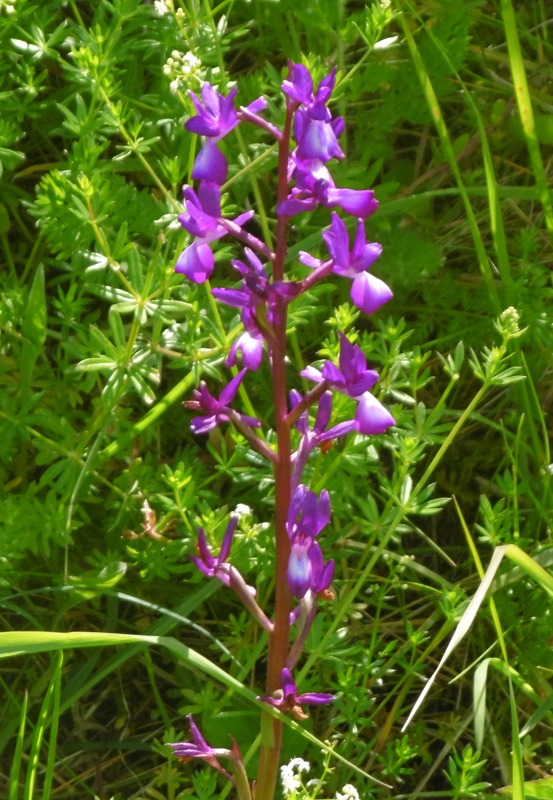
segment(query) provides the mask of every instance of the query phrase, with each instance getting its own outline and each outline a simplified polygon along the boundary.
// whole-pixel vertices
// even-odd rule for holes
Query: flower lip
[[[233,88],[226,97],[215,90],[209,83],[205,81],[201,90],[201,100],[191,91],[188,91],[197,112],[197,114],[185,122],[185,130],[210,138],[213,142],[217,142],[229,133],[240,121],[238,114],[234,106],[234,99],[237,93],[237,88]],[[259,97],[247,106],[242,109],[252,115],[265,108],[267,104],[263,97]]]
[[[214,748],[209,745],[203,737],[191,714],[187,715],[192,742],[184,742],[168,743],[168,746],[172,748],[175,756],[185,763],[194,758],[200,758],[207,762],[210,766],[216,769],[234,784],[236,779],[226,770],[221,765],[218,760],[218,756],[227,758],[235,762],[242,762],[242,757],[237,742],[233,739],[232,748]]]
[[[191,427],[194,433],[198,434],[207,433],[222,422],[228,422],[231,415],[245,425],[252,427],[259,427],[262,423],[257,419],[234,411],[230,408],[230,404],[234,399],[240,384],[247,370],[243,368],[229,383],[221,392],[217,400],[207,389],[205,382],[201,381],[199,389],[195,390],[192,400],[183,402],[185,407],[196,411],[205,411],[204,415],[193,418],[191,422]]]
[[[319,705],[333,702],[334,699],[333,695],[326,693],[310,693],[298,694],[297,686],[288,668],[283,668],[281,672],[281,689],[277,690],[272,697],[261,696],[259,699],[282,711],[290,711],[298,719],[306,719],[308,715],[304,711],[301,707],[303,705]]]

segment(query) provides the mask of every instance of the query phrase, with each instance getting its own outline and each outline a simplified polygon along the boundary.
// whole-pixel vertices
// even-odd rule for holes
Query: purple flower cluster
[[[312,492],[302,478],[312,450],[329,448],[332,441],[351,433],[366,435],[381,434],[394,424],[394,418],[371,392],[380,377],[368,365],[362,349],[341,332],[338,365],[327,359],[320,369],[308,365],[300,375],[315,384],[304,396],[294,389],[287,396],[285,387],[286,319],[288,305],[309,288],[331,274],[351,280],[351,301],[369,315],[393,296],[388,286],[368,271],[381,254],[380,244],[367,242],[365,223],[378,206],[372,191],[336,187],[327,165],[332,160],[345,158],[339,140],[345,126],[342,117],[333,117],[328,105],[337,77],[334,69],[315,87],[310,72],[301,64],[292,64],[281,87],[286,97],[286,125],[281,132],[258,114],[267,106],[261,97],[246,107],[235,108],[236,88],[225,97],[205,83],[200,98],[190,92],[196,113],[185,125],[187,131],[206,137],[193,166],[192,178],[199,185],[184,187],[184,210],[178,219],[193,239],[177,260],[176,270],[198,284],[207,281],[213,273],[215,258],[210,244],[229,235],[245,245],[245,257],[230,262],[240,277],[237,286],[211,289],[216,300],[239,310],[244,331],[231,346],[225,365],[242,367],[216,399],[202,382],[185,406],[199,414],[190,421],[193,433],[204,434],[223,423],[232,423],[255,450],[275,464],[275,495],[285,512],[275,530],[279,553],[277,584],[283,584],[286,601],[276,605],[273,621],[259,606],[255,593],[229,559],[237,522],[234,516],[229,519],[218,556],[211,553],[203,527],[198,530],[197,555],[192,559],[199,571],[232,589],[271,637],[288,633],[288,626],[294,625],[294,635],[284,667],[281,661],[273,672],[265,702],[300,719],[306,718],[302,705],[328,703],[334,698],[326,693],[299,693],[291,671],[301,654],[316,613],[319,599],[333,599],[334,559],[325,560],[319,539],[331,518],[329,491]],[[228,162],[217,143],[243,121],[253,123],[279,142],[278,239],[274,252],[244,227],[254,214],[250,210],[231,220],[223,216],[221,193],[228,174]],[[329,258],[324,260],[302,251],[297,261],[313,270],[304,280],[287,280],[284,271],[286,245],[283,239],[289,217],[314,210],[318,205],[352,215],[355,232],[352,246],[346,221],[334,210],[330,214],[330,227],[321,233]],[[234,411],[232,404],[247,371],[260,369],[265,353],[270,366],[275,407],[276,449],[258,434],[260,419]],[[208,746],[190,717],[191,742],[171,745],[182,760],[199,756],[224,773],[217,760],[218,751]],[[350,397],[355,411],[350,418],[332,421],[334,391]],[[288,471],[282,471],[281,432],[286,431]],[[296,443],[290,453],[290,435],[293,428]],[[288,145],[293,131],[294,145]]]

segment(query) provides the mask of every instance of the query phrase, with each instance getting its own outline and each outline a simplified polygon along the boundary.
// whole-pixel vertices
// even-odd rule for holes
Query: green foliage
[[[322,603],[298,670],[301,691],[329,690],[337,694],[333,710],[314,713],[306,728],[354,766],[344,765],[292,730],[285,731],[285,757],[308,756],[313,766],[298,799],[335,798],[350,781],[363,797],[425,796],[485,798],[490,785],[516,797],[516,758],[523,765],[526,797],[549,797],[551,704],[550,600],[518,567],[504,568],[490,588],[504,633],[507,661],[498,649],[494,613],[484,605],[407,731],[400,729],[479,582],[478,564],[463,535],[469,529],[485,564],[496,546],[515,546],[551,570],[550,360],[553,343],[548,225],[551,197],[540,162],[550,140],[550,41],[543,4],[518,4],[515,30],[506,2],[370,2],[235,0],[229,2],[110,0],[97,3],[15,0],[0,4],[0,186],[0,248],[4,264],[0,323],[0,603],[5,630],[173,635],[224,670],[227,681],[207,682],[204,673],[136,642],[124,651],[68,650],[62,659],[20,654],[0,679],[5,692],[0,741],[7,797],[215,797],[223,793],[216,773],[177,763],[162,743],[186,737],[183,715],[192,712],[210,724],[209,735],[226,746],[228,731],[248,753],[256,734],[249,700],[263,687],[266,640],[229,592],[203,579],[188,560],[200,524],[217,550],[231,509],[245,504],[236,535],[235,563],[270,604],[272,473],[238,433],[223,429],[196,440],[181,405],[202,378],[216,395],[229,373],[222,363],[241,325],[234,309],[215,306],[205,287],[185,284],[172,268],[187,239],[176,219],[197,146],[182,127],[193,106],[187,93],[209,79],[225,91],[236,81],[241,103],[264,93],[273,119],[282,114],[277,91],[288,58],[304,59],[318,77],[338,66],[337,108],[346,118],[345,161],[332,167],[337,185],[373,189],[382,204],[368,231],[385,249],[373,270],[395,289],[388,317],[362,318],[349,302],[347,281],[319,285],[292,307],[290,359],[297,368],[338,355],[338,329],[357,341],[381,376],[377,391],[398,421],[392,433],[369,439],[353,436],[313,456],[306,474],[312,489],[332,492],[333,525],[324,546],[336,560],[335,600]],[[228,213],[255,207],[261,236],[272,237],[275,150],[268,137],[243,125],[223,142],[231,172],[223,203]],[[305,275],[297,251],[316,252],[327,217],[317,212],[295,219],[287,269],[294,278]],[[267,371],[246,380],[239,402],[272,425]],[[486,713],[477,718],[482,751],[475,750],[471,722],[473,673],[465,669],[485,662]],[[236,247],[226,241],[217,252],[217,281],[230,286]],[[513,743],[513,708],[523,730],[519,753]],[[348,411],[350,400],[336,396],[333,422]],[[393,788],[377,787],[352,767],[374,774]],[[516,96],[515,78],[523,76],[530,89]],[[534,107],[535,141],[524,111]],[[463,525],[450,501],[454,495],[463,512]]]

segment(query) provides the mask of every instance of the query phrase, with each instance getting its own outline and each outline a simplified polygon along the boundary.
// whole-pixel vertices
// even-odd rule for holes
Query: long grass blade
[[[335,751],[333,747],[319,739],[293,720],[262,701],[251,690],[201,654],[172,637],[95,632],[75,632],[13,631],[0,633],[0,658],[41,652],[58,651],[67,649],[142,643],[161,646],[167,649],[177,658],[184,662],[188,668],[202,673],[235,691],[240,697],[279,718],[283,723],[332,756],[376,784],[390,788],[384,783],[373,777],[358,766]]]
[[[32,800],[35,796],[35,787],[42,743],[50,715],[50,711],[56,691],[59,697],[59,689],[61,678],[61,669],[63,661],[63,655],[60,651],[51,681],[44,696],[37,722],[35,726],[32,739],[24,796],[24,800]]]
[[[21,710],[20,722],[16,741],[15,750],[10,770],[9,791],[8,800],[17,800],[19,795],[19,789],[21,766],[25,729],[26,715],[28,700],[28,695],[26,691]]]
[[[544,213],[545,224],[549,231],[553,233],[553,207],[550,200],[548,180],[543,165],[525,68],[520,43],[515,12],[511,0],[501,0],[501,10],[505,32],[515,93],[523,130],[535,179]]]
[[[50,733],[48,745],[46,765],[42,796],[42,800],[49,800],[52,786],[56,756],[57,737],[59,725],[60,707],[61,682],[63,661],[63,652],[59,652],[58,656],[58,660],[52,681],[53,686],[52,701],[52,709],[50,717]]]

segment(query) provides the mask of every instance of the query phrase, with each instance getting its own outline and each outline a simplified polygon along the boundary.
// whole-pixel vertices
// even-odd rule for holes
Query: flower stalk
[[[231,424],[244,436],[252,448],[272,464],[274,479],[274,595],[272,617],[259,606],[255,590],[229,561],[236,519],[231,516],[218,556],[211,554],[203,529],[199,529],[195,564],[200,571],[234,591],[259,625],[268,633],[265,694],[260,697],[268,706],[261,714],[261,741],[257,777],[251,787],[236,743],[231,750],[209,747],[193,720],[189,720],[193,742],[170,745],[181,759],[202,758],[233,782],[241,800],[274,800],[284,724],[269,710],[271,706],[302,720],[308,716],[303,706],[331,703],[334,697],[326,692],[299,692],[291,672],[301,655],[318,609],[318,598],[332,601],[333,558],[326,561],[318,538],[331,519],[330,495],[325,489],[318,495],[301,482],[312,451],[354,431],[365,435],[384,432],[395,420],[370,392],[379,376],[368,367],[361,349],[340,332],[340,364],[327,361],[320,370],[309,366],[301,374],[316,385],[302,397],[294,388],[288,396],[287,335],[288,306],[295,298],[332,274],[351,280],[351,301],[366,313],[372,313],[392,296],[385,282],[367,272],[382,252],[379,244],[366,242],[365,222],[378,206],[372,191],[337,188],[326,165],[331,160],[345,157],[337,140],[345,128],[342,117],[333,117],[327,105],[336,81],[334,69],[315,88],[309,71],[301,64],[291,64],[282,88],[286,98],[286,115],[281,131],[258,115],[267,105],[262,98],[234,109],[235,88],[225,97],[205,83],[200,98],[190,92],[197,114],[187,121],[185,130],[206,137],[191,174],[198,187],[184,187],[185,210],[178,219],[194,239],[178,258],[176,269],[197,284],[209,281],[215,266],[212,243],[228,235],[244,246],[246,261],[231,261],[243,280],[239,288],[213,288],[212,295],[218,301],[240,309],[244,330],[229,352],[225,365],[243,367],[215,398],[203,382],[185,406],[198,414],[190,421],[193,432],[203,434],[222,424]],[[275,250],[269,248],[244,228],[254,213],[249,211],[229,221],[221,213],[221,192],[228,175],[228,162],[216,143],[241,123],[252,123],[275,139],[278,145]],[[311,211],[320,205],[354,215],[358,220],[352,247],[343,218],[333,210],[329,227],[321,236],[330,258],[320,259],[302,251],[297,261],[313,271],[299,280],[287,280],[287,227],[292,216]],[[232,407],[238,390],[248,372],[260,368],[265,352],[269,363],[273,402],[274,450],[256,432],[263,422]],[[333,390],[345,393],[357,403],[355,417],[331,424]],[[231,774],[219,765],[219,756],[230,758]],[[309,420],[310,411],[317,409],[313,425]]]

